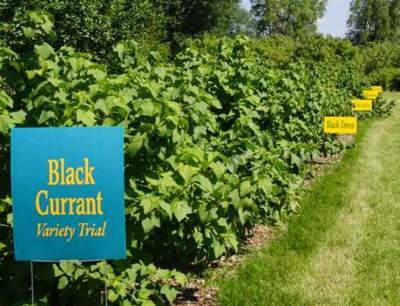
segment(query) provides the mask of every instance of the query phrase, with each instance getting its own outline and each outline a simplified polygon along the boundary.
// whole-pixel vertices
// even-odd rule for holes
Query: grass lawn
[[[219,298],[222,305],[369,305],[399,305],[400,301],[400,107],[398,102],[392,116],[388,118],[363,122],[360,127],[356,142],[356,147],[347,154],[343,161],[316,182],[310,191],[303,197],[301,214],[290,219],[288,226],[288,233],[282,238],[269,244],[262,250],[251,256],[247,263],[232,276],[219,281],[220,293]],[[389,96],[400,101],[400,93],[385,93]]]

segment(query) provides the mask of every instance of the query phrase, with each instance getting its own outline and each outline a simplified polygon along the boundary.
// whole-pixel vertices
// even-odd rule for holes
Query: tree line
[[[279,34],[295,36],[303,35],[307,33],[315,33],[317,29],[318,20],[324,16],[326,9],[327,0],[251,0],[252,8],[252,16],[255,18],[257,26],[257,34],[263,36],[264,35]],[[400,0],[352,0],[350,3],[350,14],[347,24],[347,32],[346,36],[355,44],[363,44],[375,41],[398,41],[400,38]]]
[[[246,10],[241,4],[240,0],[75,0],[0,0],[0,41],[22,52],[27,51],[26,38],[33,41],[41,35],[27,31],[32,22],[37,23],[41,17],[44,31],[50,22],[54,23],[53,46],[70,45],[83,52],[89,52],[100,57],[107,57],[107,54],[117,42],[134,38],[144,47],[153,48],[161,42],[167,44],[173,49],[177,49],[186,37],[194,37],[207,33],[221,36],[242,33],[252,36],[265,36],[280,34],[295,37],[317,33],[318,20],[325,15],[327,0],[251,0],[251,11]],[[364,44],[371,41],[397,41],[400,37],[400,0],[352,0],[350,4],[351,13],[348,22],[348,31],[347,36],[354,44]],[[32,17],[31,11],[40,12]]]

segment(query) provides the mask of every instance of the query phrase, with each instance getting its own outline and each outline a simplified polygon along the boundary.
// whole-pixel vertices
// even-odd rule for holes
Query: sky
[[[349,14],[349,8],[350,0],[328,0],[327,10],[325,16],[319,20],[319,31],[324,34],[329,34],[335,36],[344,37],[346,30],[346,22],[348,18]],[[250,8],[250,0],[242,0],[243,4],[246,8]]]
[[[319,20],[319,29],[321,33],[328,34],[335,36],[344,37],[346,30],[346,23],[349,16],[349,12],[350,0],[328,0],[327,10],[325,16]]]

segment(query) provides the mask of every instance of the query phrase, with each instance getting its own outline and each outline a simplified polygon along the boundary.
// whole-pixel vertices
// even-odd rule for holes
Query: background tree
[[[232,14],[230,18],[230,25],[228,29],[228,34],[231,35],[244,34],[254,38],[257,34],[257,25],[256,21],[252,15],[251,12],[244,8],[238,7]]]
[[[390,23],[390,28],[392,32],[392,40],[399,41],[400,37],[400,0],[392,0],[390,3],[389,7]]]
[[[318,19],[322,17],[326,8],[326,0],[251,0],[252,6],[252,11],[256,18],[258,24],[257,28],[260,35],[280,34],[293,36],[311,32],[316,32]]]
[[[371,41],[382,41],[399,39],[400,23],[400,0],[352,0],[350,6],[350,11],[351,13],[348,22],[348,29],[347,37],[353,41],[351,42],[358,44],[364,44]]]
[[[3,38],[13,49],[22,53],[30,50],[29,45],[33,45],[31,37],[37,39],[38,35],[27,38],[24,31],[32,21],[31,11],[37,11],[42,18],[50,18],[53,23],[54,39],[52,46],[59,47],[66,44],[78,50],[94,54],[97,59],[104,59],[110,56],[113,44],[125,40],[134,39],[140,43],[141,49],[149,48],[154,49],[157,44],[167,42],[176,47],[187,37],[193,37],[207,32],[220,35],[233,34],[240,32],[251,32],[252,22],[251,16],[240,6],[240,0],[78,0],[0,0],[0,39]]]
[[[166,14],[167,26],[166,31],[168,36],[168,40],[174,42],[180,42],[186,37],[191,37],[206,33],[213,33],[219,35],[225,35],[234,32],[233,28],[239,24],[243,25],[249,23],[249,15],[245,16],[245,11],[240,4],[241,0],[164,0],[160,0],[162,11]]]
[[[80,51],[90,52],[98,58],[105,58],[116,42],[132,38],[144,43],[162,40],[164,36],[165,19],[159,7],[155,6],[151,0],[80,0],[76,1],[64,0],[0,0],[0,36],[15,50],[21,52],[28,51],[27,44],[36,37],[26,37],[24,30],[28,27],[32,20],[32,11],[40,12],[39,15],[48,14],[54,24],[54,37],[53,46],[58,47],[65,45],[71,46]]]

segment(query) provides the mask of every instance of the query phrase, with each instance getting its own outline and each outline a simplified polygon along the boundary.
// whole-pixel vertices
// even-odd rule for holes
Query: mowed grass
[[[392,116],[384,119],[362,122],[356,141],[356,147],[347,153],[343,161],[332,169],[315,183],[310,191],[303,197],[301,214],[290,219],[288,225],[288,233],[282,238],[269,244],[261,251],[253,255],[244,266],[232,276],[221,281],[219,301],[223,305],[400,305],[400,299],[400,107],[397,105]],[[390,97],[400,101],[400,94],[386,93]]]

